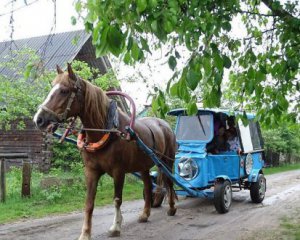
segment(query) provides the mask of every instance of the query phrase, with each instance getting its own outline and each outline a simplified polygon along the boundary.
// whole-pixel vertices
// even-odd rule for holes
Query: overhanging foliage
[[[169,81],[166,91],[159,90],[153,101],[154,109],[162,115],[169,109],[165,99],[165,92],[183,100],[190,114],[196,113],[196,102],[199,98],[205,107],[219,107],[226,104],[234,109],[256,110],[259,119],[269,124],[276,123],[280,120],[282,113],[290,111],[290,118],[295,120],[300,108],[299,101],[300,89],[299,76],[300,44],[300,26],[298,1],[288,1],[283,4],[279,1],[273,0],[230,0],[226,1],[214,0],[168,0],[113,0],[109,1],[97,0],[76,0],[75,8],[83,19],[87,31],[91,32],[98,57],[110,53],[121,58],[128,64],[144,60],[153,48],[161,48],[165,43],[172,46],[171,51],[167,53],[169,67],[174,71],[174,75]],[[179,68],[177,63],[181,56],[178,49],[183,46],[190,51],[190,58],[183,67]],[[239,19],[246,34],[237,37],[236,31],[232,32],[234,20]],[[228,82],[224,82],[224,74],[229,70],[229,77]],[[196,95],[193,91],[201,88],[201,96]]]

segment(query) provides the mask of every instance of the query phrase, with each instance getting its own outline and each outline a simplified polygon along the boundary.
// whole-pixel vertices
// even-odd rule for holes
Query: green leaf
[[[232,63],[231,62],[230,58],[228,56],[224,55],[221,57],[223,57],[224,65],[225,68],[229,69],[230,68]]]
[[[128,39],[127,48],[128,51],[130,51],[132,47],[133,43],[133,39],[131,35]]]
[[[230,22],[227,21],[222,23],[222,28],[227,31],[229,32],[231,30],[231,26]]]
[[[280,93],[278,93],[276,98],[278,103],[283,110],[286,110],[288,108],[289,104],[285,97]]]
[[[180,84],[177,83],[173,84],[170,88],[170,95],[174,97],[178,96],[179,94],[178,95],[179,92],[178,87],[179,89],[179,85]]]
[[[248,78],[251,79],[255,79],[255,70],[251,67],[250,67],[247,73]]]
[[[139,55],[140,49],[137,43],[135,42],[134,41],[132,46],[131,53],[131,54],[134,60],[137,61],[139,59]]]
[[[143,12],[147,7],[147,0],[137,0],[137,9],[139,13]]]
[[[153,8],[154,8],[158,5],[157,0],[149,0],[149,5]]]
[[[187,107],[187,111],[188,115],[196,115],[198,111],[198,108],[195,102],[191,102],[189,103],[188,103]]]
[[[266,75],[260,71],[257,71],[255,75],[256,81],[256,83],[261,82],[266,80]]]
[[[107,54],[108,48],[107,35],[109,28],[110,27],[105,27],[101,33],[100,42],[100,46],[98,43],[96,46],[96,56],[97,58],[106,54]]]
[[[77,21],[75,17],[73,15],[71,18],[71,23],[72,25],[76,25]]]
[[[170,56],[168,60],[168,64],[171,70],[172,68],[173,72],[176,67],[177,63],[175,56],[174,58],[174,56]]]
[[[220,85],[222,81],[222,75],[220,73],[216,73],[214,76],[214,82],[216,85]]]
[[[153,32],[156,33],[158,30],[158,24],[156,20],[155,20],[153,21],[152,21],[151,25],[150,25]]]
[[[204,57],[203,62],[203,66],[205,71],[205,75],[208,76],[211,74],[211,70],[212,70],[211,66],[211,62],[209,58],[208,57]]]
[[[200,72],[196,72],[192,69],[190,68],[187,73],[186,77],[186,81],[187,85],[191,90],[195,90],[199,82],[202,77]]]
[[[130,64],[131,62],[131,57],[129,52],[126,52],[125,56],[124,57],[124,61],[126,64]]]
[[[29,78],[31,71],[34,65],[33,63],[29,63],[26,65],[26,69],[24,73],[24,78],[27,79]]]
[[[149,46],[146,40],[142,37],[139,39],[141,40],[142,48],[147,51],[147,52],[151,54],[151,52],[149,48]]]
[[[167,20],[165,21],[164,21],[163,25],[163,29],[164,29],[166,33],[171,33],[173,31],[173,27],[172,23],[168,20]]]
[[[78,12],[80,12],[82,8],[82,4],[81,1],[77,1],[75,5],[75,10]]]
[[[218,70],[221,71],[223,70],[223,60],[220,56],[219,54],[214,54],[214,63]]]
[[[109,50],[116,56],[118,57],[122,50],[122,46],[124,42],[123,41],[123,35],[119,28],[116,26],[110,26],[107,35],[107,42],[109,46]]]

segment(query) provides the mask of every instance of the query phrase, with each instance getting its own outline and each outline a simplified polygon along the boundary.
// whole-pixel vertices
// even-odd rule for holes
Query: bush
[[[52,151],[53,149],[53,153],[51,161],[51,167],[56,168],[60,168],[65,171],[67,171],[71,170],[72,166],[77,166],[75,165],[82,162],[82,161],[80,153],[75,145],[71,143],[65,142],[61,144],[56,141],[54,141]]]

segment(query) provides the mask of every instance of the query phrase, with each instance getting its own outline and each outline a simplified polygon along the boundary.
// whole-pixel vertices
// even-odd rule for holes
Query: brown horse
[[[120,236],[122,217],[120,207],[122,203],[122,191],[124,183],[125,173],[140,172],[144,185],[145,201],[144,208],[138,220],[140,222],[146,222],[150,216],[152,187],[151,178],[148,170],[154,165],[152,160],[142,151],[138,147],[134,140],[129,141],[116,134],[111,134],[108,141],[101,149],[91,152],[84,148],[81,152],[84,161],[87,192],[85,207],[85,215],[80,240],[91,238],[92,216],[98,181],[104,173],[110,174],[114,181],[114,193],[115,215],[113,223],[109,230],[109,236]],[[107,128],[107,123],[109,107],[112,100],[106,96],[104,91],[88,82],[77,77],[74,73],[69,63],[67,73],[57,67],[57,75],[53,82],[53,87],[49,94],[34,116],[34,121],[39,129],[43,131],[52,131],[55,124],[63,122],[67,119],[74,116],[78,116],[83,124],[84,128],[103,129]],[[174,159],[175,155],[176,142],[175,137],[171,129],[166,122],[160,119],[147,117],[136,120],[134,130],[147,146],[154,148],[162,154],[162,159],[170,168],[174,162],[169,159]],[[169,207],[168,215],[172,216],[176,214],[175,201],[176,196],[175,194],[172,181],[162,175],[163,183],[167,187]],[[129,125],[130,119],[126,114],[118,108],[113,116],[118,123],[118,130],[125,133],[125,127]],[[104,137],[104,132],[92,131],[86,131],[86,142],[91,143],[97,142]]]

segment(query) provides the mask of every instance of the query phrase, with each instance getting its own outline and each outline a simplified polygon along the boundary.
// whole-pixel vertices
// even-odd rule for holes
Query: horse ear
[[[70,79],[75,80],[76,80],[76,78],[75,73],[74,73],[70,63],[67,63],[67,68],[69,76]]]
[[[56,65],[57,71],[58,74],[62,74],[63,72],[63,70],[58,66],[60,65]]]

